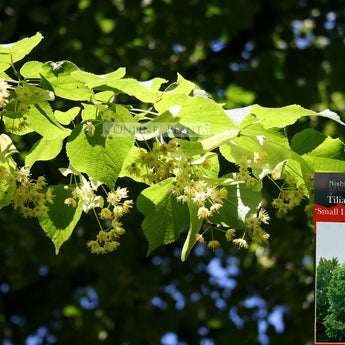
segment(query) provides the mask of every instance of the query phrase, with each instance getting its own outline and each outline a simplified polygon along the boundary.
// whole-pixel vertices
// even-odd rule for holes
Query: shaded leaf
[[[44,213],[39,220],[40,225],[47,234],[54,244],[56,254],[58,254],[62,244],[69,239],[82,214],[82,207],[79,201],[76,208],[69,206],[64,203],[65,199],[72,197],[71,190],[65,190],[63,185],[57,185],[52,187],[53,191],[54,196],[55,194],[54,203],[55,204],[49,205],[49,211]]]

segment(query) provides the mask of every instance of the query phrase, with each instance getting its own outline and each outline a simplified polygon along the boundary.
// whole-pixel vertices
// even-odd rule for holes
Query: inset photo
[[[345,223],[329,222],[316,222],[316,264],[315,271],[316,275],[315,284],[315,344],[345,344]]]

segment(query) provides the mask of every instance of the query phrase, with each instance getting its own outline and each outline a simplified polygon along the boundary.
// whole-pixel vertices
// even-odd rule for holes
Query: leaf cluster
[[[344,171],[344,144],[338,139],[333,139],[313,129],[302,130],[290,138],[284,130],[302,118],[315,116],[330,119],[344,126],[338,115],[328,110],[319,113],[294,104],[281,108],[267,108],[255,104],[244,108],[225,109],[196,84],[178,74],[177,81],[170,84],[163,77],[142,81],[125,77],[125,68],[120,68],[110,73],[98,75],[82,70],[70,61],[49,62],[28,61],[18,69],[17,62],[24,58],[42,40],[42,35],[38,33],[13,44],[0,45],[0,71],[10,93],[1,111],[6,133],[1,135],[0,149],[4,174],[0,198],[2,207],[10,205],[17,188],[24,188],[17,171],[21,171],[12,157],[16,150],[9,136],[35,134],[41,136],[25,156],[25,169],[29,169],[43,161],[49,162],[65,151],[69,162],[59,170],[70,182],[54,186],[54,204],[39,217],[39,223],[54,243],[57,254],[63,242],[69,239],[83,212],[93,212],[98,220],[101,233],[122,226],[119,222],[123,206],[111,203],[109,197],[124,177],[147,185],[137,198],[136,207],[145,216],[141,226],[149,244],[148,254],[158,247],[176,241],[187,231],[180,258],[185,261],[198,239],[207,234],[212,242],[216,233],[226,234],[229,229],[236,229],[236,238],[231,238],[233,243],[246,248],[248,240],[266,245],[269,235],[266,230],[269,219],[263,208],[262,186],[265,179],[271,179],[277,187],[278,197],[273,205],[283,214],[300,204],[304,199],[312,199],[312,176],[315,171]],[[232,164],[234,169],[221,175],[219,163],[222,159]],[[114,215],[106,219],[102,216],[111,208]],[[105,225],[100,224],[99,218],[105,220]]]

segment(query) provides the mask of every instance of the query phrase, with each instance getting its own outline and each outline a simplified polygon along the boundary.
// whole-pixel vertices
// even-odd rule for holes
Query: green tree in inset
[[[344,299],[345,291],[345,263],[343,265],[335,269],[333,273],[333,276],[330,282],[327,295],[329,300],[330,305],[328,315],[326,316],[324,324],[326,328],[328,336],[338,341],[345,341],[345,297]]]
[[[339,267],[338,259],[333,257],[331,261],[321,257],[318,264],[317,269],[317,280],[316,303],[316,324],[317,336],[326,333],[326,329],[323,323],[325,318],[328,314],[328,310],[330,305],[327,294],[334,270]]]

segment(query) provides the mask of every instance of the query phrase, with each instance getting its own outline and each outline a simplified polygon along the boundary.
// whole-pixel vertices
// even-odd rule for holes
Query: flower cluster
[[[31,174],[29,168],[26,166],[15,172],[15,179],[18,185],[15,193],[12,199],[14,204],[14,208],[19,210],[19,213],[26,218],[31,217],[40,218],[44,212],[49,210],[47,204],[53,204],[53,197],[54,199],[53,191],[51,187],[47,188],[45,192],[44,190],[47,185],[45,177],[39,176],[37,180],[31,179]]]
[[[149,151],[141,150],[138,158],[130,165],[126,167],[127,171],[131,174],[139,177],[140,176],[149,183],[157,183],[173,175],[176,168],[178,170],[180,161],[176,159],[173,154],[178,149],[176,141],[171,140],[167,143],[154,143],[152,150]],[[145,173],[141,175],[141,171],[140,167],[144,168]]]
[[[247,187],[252,187],[256,185],[258,181],[255,177],[252,176],[249,169],[250,169],[252,161],[245,156],[243,156],[238,160],[236,162],[236,166],[237,164],[239,170],[237,174],[236,175],[236,179],[240,181],[245,181]],[[253,158],[257,161],[260,159],[257,157]]]
[[[267,163],[268,161],[268,157],[266,153],[264,152],[254,152],[254,163],[258,165],[258,166],[263,168]]]
[[[88,180],[82,175],[82,184],[76,187],[72,192],[72,197],[65,199],[64,203],[70,206],[76,207],[78,202],[82,202],[83,210],[86,214],[91,209],[98,207],[103,207],[104,201],[102,196],[96,195],[95,191],[96,191],[100,183],[95,183],[92,179]]]
[[[252,232],[254,241],[255,241],[260,244],[269,239],[270,235],[263,230],[261,226],[261,223],[268,224],[270,219],[269,215],[268,214],[264,209],[260,209],[260,210],[258,215],[252,215],[245,219],[245,228],[251,231]]]
[[[84,123],[82,127],[85,132],[86,132],[88,136],[93,137],[95,133],[96,128],[95,127],[91,121],[86,121],[88,122]]]
[[[228,192],[226,188],[222,188],[218,189],[215,187],[210,187],[206,182],[202,181],[195,180],[189,178],[185,178],[184,174],[181,175],[183,176],[179,175],[175,178],[175,183],[172,188],[172,192],[176,195],[177,200],[183,202],[192,202],[198,205],[199,207],[197,215],[199,219],[206,219],[210,217],[222,207],[223,201],[227,196]],[[208,207],[208,205],[212,205]]]
[[[5,107],[8,102],[8,98],[10,95],[10,93],[8,91],[8,86],[7,82],[3,79],[0,79],[0,108],[1,108]]]
[[[100,219],[110,223],[110,226],[105,230],[102,229],[98,234],[96,240],[90,241],[88,243],[92,253],[99,254],[103,254],[111,252],[117,249],[120,244],[118,241],[119,237],[125,233],[125,229],[122,227],[122,224],[119,219],[125,214],[129,212],[130,208],[134,205],[132,200],[127,200],[121,201],[128,197],[128,192],[126,188],[122,188],[118,187],[115,192],[109,192],[107,198],[108,206],[101,209],[99,216]]]
[[[6,130],[7,132],[11,132],[17,134],[22,134],[22,133],[29,125],[27,121],[27,117],[25,115],[30,109],[30,105],[19,101],[16,99],[12,99],[8,102],[11,106],[4,109],[1,111],[5,114],[15,114],[15,117],[12,119],[11,124],[7,123],[6,126]],[[17,116],[20,115],[20,117]]]
[[[302,184],[301,186],[300,186],[296,189],[292,189],[282,190],[278,198],[275,198],[272,202],[272,206],[276,208],[277,209],[279,214],[284,215],[286,214],[294,208],[300,205],[305,195]]]
[[[234,238],[233,243],[236,245],[240,248],[248,249],[246,248],[248,248],[248,244],[247,241],[241,238],[237,238],[239,239],[235,239]]]
[[[210,249],[214,251],[219,248],[221,247],[219,246],[221,246],[219,241],[215,240],[213,240],[209,242],[207,247],[209,248],[207,249]]]
[[[16,134],[23,132],[26,127],[27,129],[28,124],[27,121],[23,120],[21,120],[16,127],[15,125],[6,126],[6,131],[9,132],[18,133]]]

